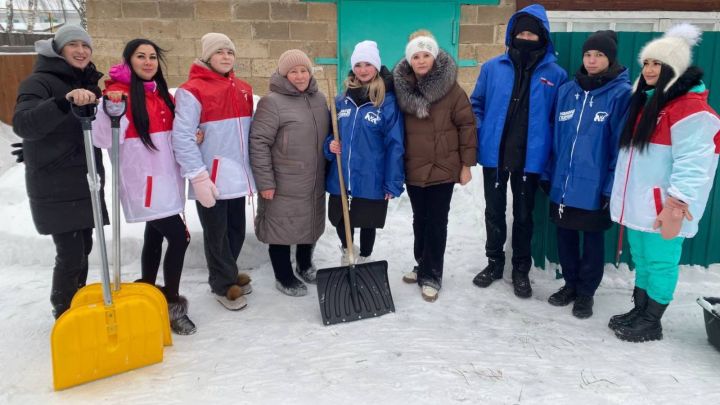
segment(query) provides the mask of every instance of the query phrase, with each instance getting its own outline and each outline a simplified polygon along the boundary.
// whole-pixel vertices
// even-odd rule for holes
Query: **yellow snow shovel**
[[[110,279],[101,208],[100,191],[101,184],[97,172],[92,139],[91,122],[95,114],[80,116],[73,105],[73,112],[82,124],[88,170],[88,177],[98,249],[101,257],[101,272],[103,301],[72,307],[63,314],[55,323],[51,336],[54,388],[59,390],[101,378],[163,361],[163,330],[161,317],[156,305],[151,299],[143,295],[113,296],[110,287]]]
[[[172,346],[172,339],[167,302],[162,292],[153,285],[142,283],[121,283],[121,257],[120,252],[121,248],[120,225],[120,206],[118,193],[119,187],[119,152],[120,118],[124,115],[127,104],[125,95],[122,102],[123,110],[119,115],[111,115],[107,108],[108,99],[105,95],[103,102],[103,108],[111,120],[112,138],[111,160],[112,164],[112,198],[113,214],[112,218],[113,238],[113,270],[112,293],[115,298],[127,296],[142,295],[148,297],[154,304],[161,317],[163,325],[163,345]],[[71,308],[84,305],[103,302],[102,283],[95,283],[81,288],[74,296],[71,303]]]

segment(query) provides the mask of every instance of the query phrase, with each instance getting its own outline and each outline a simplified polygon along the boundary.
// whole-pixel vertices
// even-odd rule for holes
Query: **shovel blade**
[[[323,324],[327,325],[348,322],[380,316],[395,311],[394,303],[392,297],[387,272],[388,265],[386,261],[379,261],[360,264],[318,270],[317,277],[318,296]]]

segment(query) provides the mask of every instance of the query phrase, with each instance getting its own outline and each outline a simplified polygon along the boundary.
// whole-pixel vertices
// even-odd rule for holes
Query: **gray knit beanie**
[[[53,41],[54,48],[59,53],[61,52],[63,47],[69,42],[79,40],[87,44],[92,50],[92,42],[90,36],[84,29],[79,26],[71,25],[63,25],[55,34]]]

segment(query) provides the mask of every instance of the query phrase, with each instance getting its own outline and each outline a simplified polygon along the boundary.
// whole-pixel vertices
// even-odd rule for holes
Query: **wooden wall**
[[[0,53],[0,72],[3,72],[0,76],[0,121],[12,126],[12,117],[16,101],[18,87],[21,81],[31,73],[34,62],[36,58],[36,54],[22,54]]]

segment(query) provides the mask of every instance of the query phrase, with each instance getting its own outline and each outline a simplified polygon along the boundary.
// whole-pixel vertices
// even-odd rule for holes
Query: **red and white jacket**
[[[204,63],[197,61],[191,67],[188,81],[181,85],[175,93],[175,101],[176,105],[172,139],[176,160],[180,164],[182,176],[190,180],[206,169],[219,192],[218,199],[230,199],[251,195],[256,191],[248,157],[248,138],[253,110],[253,94],[250,85],[234,76],[233,72],[225,77],[209,69]],[[196,134],[198,127],[204,134],[203,142],[197,143]],[[189,190],[189,198],[196,199],[192,187]]]
[[[145,87],[145,102],[149,117],[149,129],[150,137],[157,150],[148,149],[142,142],[133,124],[129,98],[126,113],[120,120],[120,144],[119,151],[120,159],[119,194],[126,222],[144,222],[168,217],[183,212],[185,203],[184,182],[180,174],[180,168],[174,157],[171,138],[172,134],[173,113],[158,93],[154,82],[146,82]],[[98,108],[95,122],[93,124],[93,141],[96,147],[110,149],[112,145],[110,118],[105,114],[102,103]],[[129,96],[130,71],[127,65],[114,65],[109,74],[111,79],[106,81],[105,91],[121,91]],[[108,109],[113,113],[117,106],[110,103]]]
[[[679,235],[690,239],[697,233],[698,225],[706,206],[715,175],[720,151],[720,118],[707,103],[708,92],[704,90],[704,85],[699,87],[669,102],[659,113],[658,122],[647,149],[642,151],[636,148],[622,148],[619,153],[614,179],[610,208],[613,221],[639,231],[659,233],[660,229],[653,229],[653,225],[668,195],[688,203],[693,221],[684,220]]]

